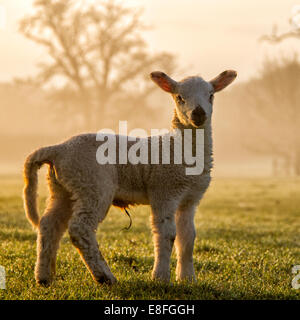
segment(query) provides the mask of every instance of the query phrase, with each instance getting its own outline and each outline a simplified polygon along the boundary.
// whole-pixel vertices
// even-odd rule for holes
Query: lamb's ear
[[[159,71],[155,71],[150,74],[150,78],[161,88],[167,92],[171,93],[175,93],[177,85],[177,83],[176,81],[172,79],[164,73]]]
[[[229,85],[237,76],[237,72],[233,70],[228,70],[223,72],[209,82],[213,85],[213,87],[215,92],[217,92],[223,89]]]

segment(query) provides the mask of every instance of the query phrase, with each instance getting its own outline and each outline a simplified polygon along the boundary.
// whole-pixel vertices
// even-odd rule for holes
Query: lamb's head
[[[214,93],[223,89],[231,83],[236,78],[237,74],[234,70],[227,70],[208,82],[197,76],[186,78],[178,82],[172,79],[164,73],[159,71],[152,72],[150,75],[151,79],[160,87],[165,91],[171,93],[176,103],[176,113],[180,122],[186,126],[192,126],[197,128],[202,127],[205,123],[211,119]]]

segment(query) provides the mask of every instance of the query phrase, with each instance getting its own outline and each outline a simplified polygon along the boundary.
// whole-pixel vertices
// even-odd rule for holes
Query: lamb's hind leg
[[[111,272],[99,249],[98,243],[96,237],[96,230],[99,222],[103,220],[112,202],[112,196],[110,196],[108,190],[104,192],[96,194],[89,194],[89,190],[85,191],[83,196],[78,198],[74,207],[74,212],[69,224],[69,232],[72,243],[76,247],[80,254],[82,259],[89,270],[94,280],[100,283],[107,283],[112,284],[117,281]],[[101,196],[101,194],[106,194],[106,196]]]
[[[152,229],[154,237],[155,262],[151,278],[168,282],[170,279],[170,258],[176,234],[175,218],[174,217],[176,208],[173,203],[156,203],[152,205]]]
[[[183,206],[179,207],[176,213],[176,230],[177,230],[175,242],[176,251],[177,255],[177,259],[176,276],[177,280],[182,280],[195,281],[195,275],[193,263],[193,254],[194,242],[196,234],[194,223],[195,204],[188,206]]]
[[[67,228],[67,225],[72,213],[70,197],[66,190],[60,185],[56,181],[53,168],[49,168],[48,179],[50,191],[50,196],[48,205],[40,221],[38,233],[37,246],[37,261],[35,269],[35,276],[37,283],[44,285],[48,285],[51,281],[52,278],[55,273],[56,265],[56,256],[60,241]]]

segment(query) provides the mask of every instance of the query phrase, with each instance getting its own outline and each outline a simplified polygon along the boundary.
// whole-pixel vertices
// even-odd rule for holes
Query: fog
[[[74,134],[107,128],[118,129],[119,120],[127,120],[129,128],[157,129],[170,127],[174,104],[170,96],[152,84],[148,73],[157,69],[165,72],[177,80],[190,75],[199,75],[208,80],[227,69],[235,69],[239,75],[234,83],[223,92],[216,94],[213,119],[214,145],[214,176],[291,176],[300,174],[299,111],[300,64],[297,56],[300,46],[300,33],[296,24],[298,15],[295,1],[183,1],[176,0],[170,1],[114,1],[40,1],[45,7],[34,7],[34,1],[1,1],[2,19],[0,26],[1,56],[0,63],[0,173],[21,172],[25,156],[38,147],[59,142]],[[56,28],[52,29],[45,17],[51,18]]]

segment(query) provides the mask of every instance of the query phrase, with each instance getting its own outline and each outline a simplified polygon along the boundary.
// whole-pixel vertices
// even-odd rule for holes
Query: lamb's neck
[[[204,173],[209,173],[212,167],[212,160],[213,162],[212,153],[213,155],[212,146],[212,132],[211,121],[207,120],[203,126],[198,128],[196,128],[190,124],[188,125],[183,124],[180,120],[175,109],[174,114],[172,121],[172,131],[178,130],[182,132],[183,135],[184,129],[190,129],[192,130],[193,140],[193,144],[197,140],[193,138],[196,134],[196,130],[199,129],[203,129],[204,131]]]

